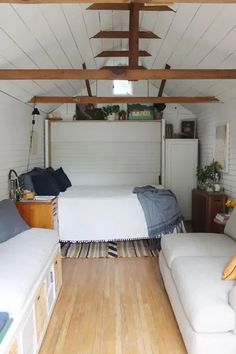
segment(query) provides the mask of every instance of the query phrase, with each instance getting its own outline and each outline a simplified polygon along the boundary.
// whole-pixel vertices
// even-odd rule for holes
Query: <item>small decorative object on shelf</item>
[[[120,108],[120,106],[118,105],[109,105],[102,107],[102,109],[104,113],[105,118],[108,120],[113,120],[118,119],[118,115]]]

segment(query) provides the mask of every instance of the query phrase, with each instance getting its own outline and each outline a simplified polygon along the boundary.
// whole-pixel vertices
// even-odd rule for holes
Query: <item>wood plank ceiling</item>
[[[123,51],[128,50],[128,38],[106,38],[95,36],[102,31],[129,31],[129,12],[116,10],[96,11],[87,10],[89,4],[52,4],[34,5],[6,4],[1,3],[0,8],[0,69],[81,69],[84,62],[88,69],[97,69],[109,65],[127,65],[129,58],[121,57],[98,57],[99,53],[112,50]],[[144,38],[139,39],[139,50],[149,52],[151,57],[139,57],[139,64],[149,69],[164,69],[166,62],[174,69],[236,69],[236,4],[181,4],[170,5],[174,11],[139,11],[140,31],[148,31],[161,38],[154,39]],[[0,90],[26,103],[33,96],[74,96],[79,94],[83,89],[86,94],[86,88],[84,80],[68,80],[42,81],[36,80],[16,81],[0,81]],[[181,96],[215,96],[225,102],[236,98],[236,80],[171,80],[166,82],[164,95]],[[150,80],[158,92],[162,80]],[[55,105],[43,106],[48,111],[53,109]]]

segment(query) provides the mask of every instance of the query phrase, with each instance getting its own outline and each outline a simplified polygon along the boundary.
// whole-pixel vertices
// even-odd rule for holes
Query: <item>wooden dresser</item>
[[[208,192],[198,189],[193,189],[192,194],[192,224],[193,232],[210,232],[221,233],[223,230],[222,226],[214,222],[214,219],[217,213],[225,213],[225,204],[228,197],[222,192]]]
[[[51,200],[47,201],[29,200],[23,200],[16,202],[16,206],[20,214],[27,224],[32,227],[44,228],[53,229],[57,229],[58,222],[57,203],[58,201],[56,197]]]

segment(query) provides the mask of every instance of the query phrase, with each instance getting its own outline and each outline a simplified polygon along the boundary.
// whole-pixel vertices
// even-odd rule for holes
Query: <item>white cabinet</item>
[[[191,220],[191,193],[193,188],[196,188],[197,179],[196,178],[196,171],[198,163],[198,139],[165,139],[165,159],[164,163],[165,167],[164,181],[165,179],[164,186],[169,189],[170,189],[175,193],[181,209],[185,220]]]

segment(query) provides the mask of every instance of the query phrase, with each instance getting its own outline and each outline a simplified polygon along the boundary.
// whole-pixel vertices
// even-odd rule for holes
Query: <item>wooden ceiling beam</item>
[[[129,37],[129,31],[101,31],[92,37],[90,38],[99,39],[110,39],[117,38],[128,39]],[[159,39],[161,38],[154,33],[150,31],[139,31],[138,35],[140,39]]]
[[[23,5],[32,4],[56,4],[87,3],[91,3],[91,0],[0,0],[0,3],[17,4],[25,4]],[[143,4],[143,9],[142,10],[150,11],[150,10],[144,8],[146,7],[150,7],[152,5],[157,8],[162,7],[160,6],[172,5],[173,3],[174,2],[168,2],[161,0],[146,0],[148,1],[144,5],[142,0],[109,0],[109,3],[114,4],[124,4],[137,3]],[[174,3],[179,3],[198,4],[235,4],[236,0],[175,0]],[[98,4],[104,4],[104,0],[93,0],[93,3]],[[158,9],[154,11],[165,11],[167,10],[162,10]],[[172,11],[171,9],[167,11]]]
[[[122,96],[123,97],[103,97],[91,96],[93,97],[85,96],[70,97],[58,96],[35,96],[29,101],[30,103],[53,104],[65,104],[72,103],[95,104],[102,103],[100,104],[117,103],[155,103],[176,104],[180,104],[187,103],[191,104],[198,103],[218,103],[220,102],[216,97],[212,96],[186,97],[182,96],[172,97],[129,97],[131,96],[126,97]]]
[[[102,69],[117,70],[117,68],[120,70],[126,70],[130,68],[126,65],[119,65],[117,66],[104,66],[99,69]],[[146,70],[146,67],[145,67],[141,65],[140,65],[136,68],[140,70],[143,69],[141,70]]]
[[[112,51],[103,51],[97,55],[96,56],[97,58],[102,57],[129,57],[130,55],[130,51],[120,50]],[[141,50],[137,52],[139,58],[140,57],[148,57],[152,55],[148,53],[148,52],[144,50]]]
[[[92,94],[90,83],[88,79],[86,79],[85,82],[87,90],[88,96],[90,96],[91,98]],[[88,69],[86,68],[86,64],[84,63],[83,62],[82,66],[84,70]]]
[[[142,80],[160,80],[164,79],[169,80],[211,80],[218,79],[216,80],[229,79],[236,79],[236,69],[173,69],[169,70],[159,69],[153,69],[145,70],[139,69],[119,69],[119,65],[116,69],[85,69],[87,70],[79,69],[0,69],[0,80],[87,80]]]
[[[87,10],[97,10],[99,11],[104,10],[108,10],[112,11],[114,10],[125,11],[129,11],[130,9],[130,3],[120,3],[116,2],[118,3],[94,3],[87,8]],[[139,7],[140,11],[174,11],[173,9],[166,5],[165,4],[151,5],[146,6],[146,4],[142,4],[144,3],[140,4],[139,3]]]

